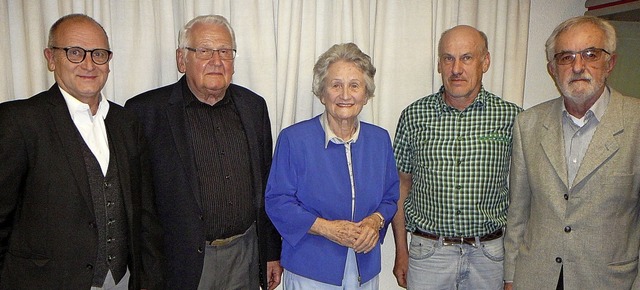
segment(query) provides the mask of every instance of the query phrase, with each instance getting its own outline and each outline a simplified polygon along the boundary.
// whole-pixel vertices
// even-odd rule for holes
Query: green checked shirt
[[[443,100],[444,86],[438,92],[422,98],[408,106],[402,113],[397,128],[394,143],[394,153],[399,171],[412,175],[412,187],[404,204],[406,228],[409,232],[419,230],[447,237],[463,237],[482,236],[493,232],[505,226],[508,202],[508,178],[512,139],[512,130],[514,119],[522,109],[514,104],[505,101],[482,88],[474,102],[464,110],[460,111],[447,105]]]

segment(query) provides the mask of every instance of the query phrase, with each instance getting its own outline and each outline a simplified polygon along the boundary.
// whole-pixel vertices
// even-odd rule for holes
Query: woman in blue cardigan
[[[369,57],[352,43],[334,45],[320,57],[314,67],[313,92],[325,107],[324,113],[311,119],[293,125],[281,131],[278,139],[265,195],[267,213],[283,238],[281,263],[285,270],[283,284],[285,289],[378,289],[378,277],[381,267],[381,245],[388,225],[396,212],[399,193],[399,182],[390,139],[387,131],[377,126],[359,121],[358,116],[363,107],[374,94],[375,86],[373,79],[376,71]]]

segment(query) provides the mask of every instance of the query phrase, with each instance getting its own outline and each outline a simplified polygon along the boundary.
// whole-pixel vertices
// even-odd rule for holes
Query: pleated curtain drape
[[[400,112],[410,103],[439,89],[442,82],[437,70],[437,43],[442,31],[459,24],[467,24],[477,27],[488,35],[491,67],[482,80],[486,89],[520,105],[523,100],[530,0],[248,0],[23,0],[1,0],[0,5],[0,68],[0,101],[25,98],[48,88],[53,82],[53,75],[47,71],[43,50],[47,42],[48,29],[60,16],[71,13],[85,13],[100,22],[108,33],[114,55],[111,65],[111,74],[103,92],[107,98],[121,104],[138,93],[174,82],[180,77],[176,67],[175,54],[178,30],[193,17],[204,14],[221,14],[228,18],[237,33],[238,55],[235,62],[234,83],[250,88],[264,97],[269,107],[274,138],[281,129],[296,122],[313,117],[323,111],[323,106],[311,92],[312,68],[318,56],[335,43],[354,42],[371,57],[377,69],[375,95],[361,113],[361,119],[384,127],[393,135]]]

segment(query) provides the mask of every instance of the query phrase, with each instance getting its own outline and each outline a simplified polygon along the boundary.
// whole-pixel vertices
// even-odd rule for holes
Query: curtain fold
[[[404,1],[384,0],[212,0],[97,0],[17,1],[5,0],[0,3],[0,15],[4,20],[0,26],[0,37],[11,41],[0,42],[0,51],[4,57],[0,62],[5,71],[0,78],[0,101],[25,98],[48,88],[53,82],[53,76],[47,69],[43,54],[49,27],[60,16],[71,13],[85,13],[99,21],[108,33],[114,55],[111,65],[112,71],[103,91],[108,98],[121,104],[138,93],[175,82],[181,75],[177,70],[175,56],[178,30],[197,14],[221,14],[229,19],[236,32],[238,51],[233,82],[252,89],[266,99],[271,114],[274,137],[284,127],[321,113],[324,107],[311,92],[312,68],[320,54],[336,43],[354,42],[371,57],[377,69],[375,96],[363,110],[360,119],[382,126],[393,134],[399,113],[410,103],[437,90],[442,82],[437,70],[437,41],[444,30],[459,24],[470,24],[488,34],[491,65],[483,80],[485,88],[521,106],[523,98],[530,0],[408,0]]]

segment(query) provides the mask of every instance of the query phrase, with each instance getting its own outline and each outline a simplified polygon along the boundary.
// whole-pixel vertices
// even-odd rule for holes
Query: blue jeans
[[[426,290],[439,289],[443,290],[454,289],[464,290],[503,289],[503,268],[504,250],[502,237],[491,241],[481,242],[476,238],[476,246],[465,244],[444,246],[441,239],[437,241],[418,236],[412,234],[409,252],[409,267],[407,275],[407,290]]]

